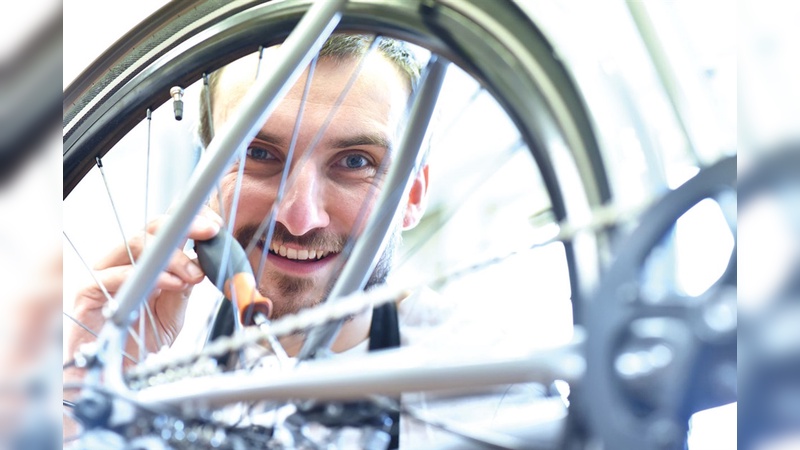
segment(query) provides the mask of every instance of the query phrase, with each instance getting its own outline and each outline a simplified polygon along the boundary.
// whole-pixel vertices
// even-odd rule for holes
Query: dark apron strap
[[[369,351],[400,347],[400,335],[397,308],[395,303],[387,303],[374,308],[371,325],[370,334]]]
[[[218,311],[211,328],[206,344],[208,344],[219,337],[226,336],[232,336],[234,331],[234,314],[231,302],[223,298],[220,303]],[[225,367],[233,367],[235,355],[230,352],[215,357],[217,363]]]
[[[400,335],[397,308],[395,302],[390,302],[377,307],[373,309],[373,313],[370,332],[369,351],[374,351],[384,349],[395,348],[400,346]],[[389,449],[397,449],[399,446],[399,423],[400,417],[398,411],[391,411],[389,414],[392,420],[391,439]]]

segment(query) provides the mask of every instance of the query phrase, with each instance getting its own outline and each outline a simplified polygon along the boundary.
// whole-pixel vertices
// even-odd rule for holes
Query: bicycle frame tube
[[[189,224],[197,213],[218,179],[231,160],[237,148],[254,137],[260,127],[324,43],[338,23],[346,0],[316,2],[307,12],[287,39],[277,56],[276,71],[256,82],[232,121],[232,126],[212,142],[189,183],[189,187],[177,204],[177,208],[156,237],[153,243],[143,254],[134,275],[123,284],[117,297],[119,304],[100,334],[100,342],[124,340],[124,334],[117,330],[124,330],[132,319],[134,313],[154,284],[158,275],[164,268],[169,257],[186,234]],[[121,378],[122,357],[120,352],[111,352],[106,372],[108,380],[117,380],[118,384],[123,385]]]
[[[402,348],[374,353],[358,358],[349,358],[346,365],[335,359],[310,361],[289,371],[270,373],[268,381],[252,373],[219,375],[186,380],[180,383],[147,388],[137,393],[136,400],[142,405],[152,408],[171,407],[190,408],[194,406],[212,407],[256,399],[263,400],[307,399],[330,400],[362,399],[370,395],[398,395],[404,392],[435,391],[470,392],[510,383],[538,382],[548,384],[558,379],[573,382],[581,379],[585,370],[585,361],[582,355],[584,340],[583,333],[577,332],[572,342],[560,347],[537,351],[523,350],[507,352],[487,352],[482,361],[475,361],[474,350],[468,349],[465,353],[443,358],[441,353],[427,348]]]
[[[376,211],[391,211],[391,214],[374,214],[370,219],[365,230],[358,240],[342,272],[326,301],[335,302],[341,297],[346,296],[363,289],[371,272],[377,263],[377,259],[385,247],[388,233],[398,213],[400,204],[410,188],[413,172],[419,168],[422,143],[435,107],[449,62],[440,57],[430,62],[411,106],[409,123],[405,130],[398,146],[398,160],[392,163],[387,179],[376,204]],[[326,350],[331,345],[343,322],[340,320],[311,330],[298,356],[300,360],[312,358],[321,350]]]

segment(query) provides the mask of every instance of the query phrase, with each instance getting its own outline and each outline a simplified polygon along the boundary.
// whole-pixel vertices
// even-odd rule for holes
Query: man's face
[[[386,173],[380,164],[391,157],[391,145],[397,141],[398,130],[409,95],[405,80],[390,61],[376,52],[368,56],[356,81],[309,155],[304,156],[319,130],[323,127],[337,100],[357,65],[357,60],[337,61],[322,59],[317,63],[307,100],[303,106],[301,124],[293,157],[287,161],[293,132],[301,104],[307,76],[302,76],[271,115],[247,150],[234,229],[235,236],[246,245],[270,211],[277,196],[284,167],[289,164],[291,172],[278,209],[276,226],[260,281],[260,291],[274,302],[274,318],[317,303],[325,297],[340,266],[340,253],[350,235],[361,232],[365,221],[358,219],[365,204],[369,212]],[[232,116],[255,76],[256,59],[245,59],[225,68],[214,96],[213,126],[220,131]],[[224,213],[230,212],[240,167],[238,162],[232,166],[219,184]],[[252,267],[258,268],[264,242],[260,241],[255,251],[249,255]],[[220,211],[214,195],[211,205]],[[396,234],[402,228],[398,222]]]

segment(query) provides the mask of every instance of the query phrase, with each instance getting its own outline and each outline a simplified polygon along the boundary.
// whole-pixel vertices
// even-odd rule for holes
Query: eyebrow
[[[362,146],[376,146],[384,148],[388,150],[392,148],[391,141],[387,136],[377,133],[372,134],[361,134],[343,138],[333,141],[332,146],[335,148],[342,148]]]
[[[262,132],[257,132],[256,138],[269,144],[277,146],[284,146],[285,142],[282,138],[274,134]]]
[[[338,139],[333,141],[331,145],[334,148],[344,148],[362,146],[378,146],[390,150],[392,147],[390,139],[385,135],[378,133],[368,134],[370,133],[365,133]],[[276,146],[285,146],[286,141],[279,136],[271,133],[259,132],[256,136],[257,139]]]

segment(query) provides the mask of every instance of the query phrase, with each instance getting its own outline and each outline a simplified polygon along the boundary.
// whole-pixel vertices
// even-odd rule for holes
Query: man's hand
[[[148,317],[145,332],[145,345],[148,352],[159,351],[158,345],[171,345],[183,326],[188,297],[193,287],[204,279],[204,273],[196,262],[192,260],[180,249],[176,249],[165,270],[158,276],[154,290],[149,296],[148,302],[158,337],[154,336],[153,328]],[[133,272],[134,267],[131,263],[126,247],[122,245],[113,250],[94,266],[95,276],[113,297]],[[82,288],[76,296],[73,312],[75,319],[93,331],[98,332],[106,322],[102,311],[108,300],[99,285],[94,284]],[[204,240],[209,239],[219,232],[223,220],[210,209],[204,207],[190,226],[187,239]],[[138,259],[143,251],[143,246],[153,242],[155,234],[168,217],[164,216],[149,223],[145,231],[128,241],[128,245],[134,259]],[[74,324],[69,331],[67,338],[67,358],[71,358],[74,353],[82,344],[94,341],[96,337]],[[126,351],[137,358],[138,348],[130,338]]]

